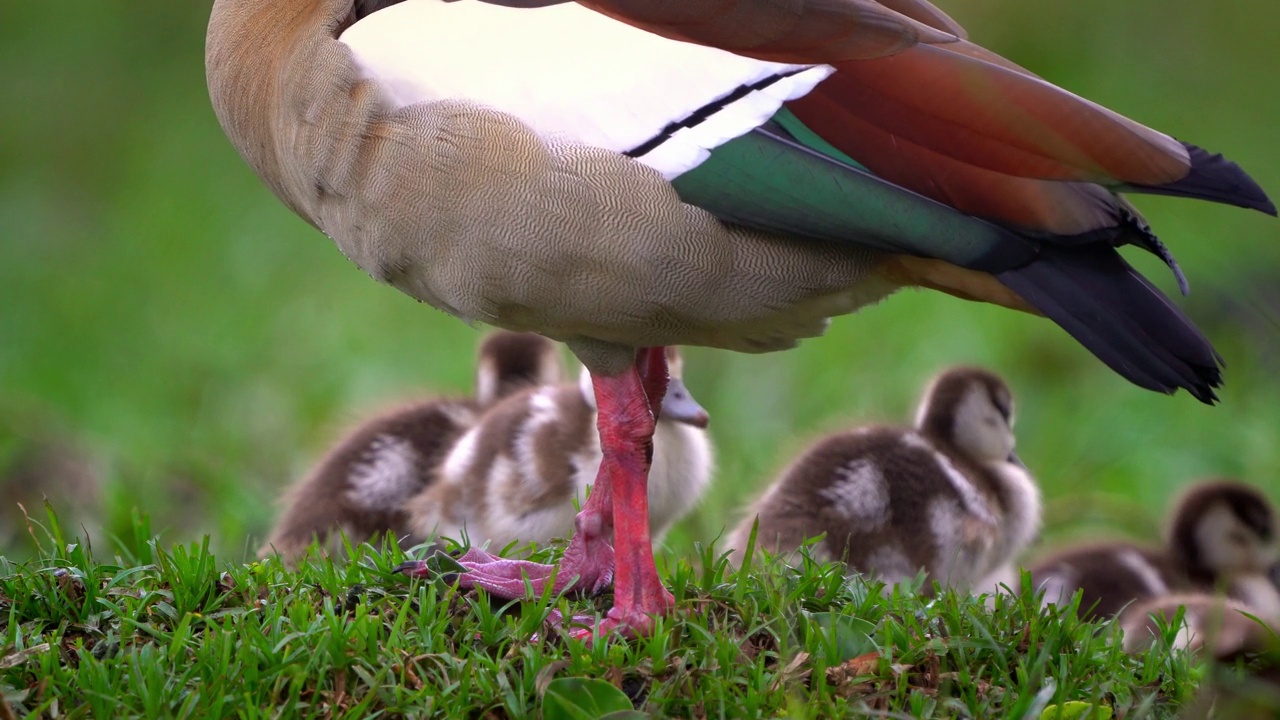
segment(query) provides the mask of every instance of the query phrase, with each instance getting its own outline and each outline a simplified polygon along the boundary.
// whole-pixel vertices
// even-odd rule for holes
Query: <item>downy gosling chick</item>
[[[825,534],[810,550],[818,560],[844,560],[850,572],[867,573],[894,584],[926,571],[929,579],[965,590],[1007,567],[1038,533],[1041,517],[1040,490],[1014,453],[1013,396],[1002,378],[982,369],[961,367],[947,370],[933,380],[924,395],[913,427],[868,426],[828,436],[804,452],[758,500],[730,536],[729,546],[740,563],[754,523],[758,517],[757,547],[777,553],[794,553],[806,540]]]
[[[360,424],[336,445],[305,478],[286,492],[286,507],[265,545],[259,551],[261,557],[276,552],[293,562],[317,537],[327,552],[339,550],[343,533],[353,543],[363,542],[378,533],[390,533],[400,539],[409,536],[407,506],[409,499],[435,481],[439,464],[455,441],[474,425],[484,409],[525,388],[562,383],[564,372],[556,343],[534,334],[501,331],[488,335],[479,345],[474,398],[444,398],[417,402],[380,414]]]
[[[1168,626],[1182,610],[1182,621],[1172,646],[1188,651],[1209,650],[1214,657],[1230,656],[1265,651],[1275,640],[1272,628],[1277,626],[1272,618],[1258,617],[1256,610],[1240,602],[1218,595],[1203,593],[1188,593],[1167,595],[1141,600],[1127,607],[1119,614],[1118,623],[1123,632],[1123,647],[1128,652],[1137,652],[1148,648],[1160,632],[1161,624]]]
[[[526,390],[499,403],[456,443],[441,466],[441,481],[425,490],[409,502],[410,527],[420,540],[430,537],[466,538],[472,546],[490,545],[495,551],[515,541],[541,543],[572,534],[578,506],[585,502],[587,489],[594,481],[602,459],[596,421],[596,404],[590,376],[584,368],[579,382]],[[682,363],[678,349],[667,347],[670,380],[655,427],[647,497],[653,542],[696,505],[709,483],[713,467],[712,446],[705,431],[709,415],[689,393],[681,378]]]
[[[1124,541],[1083,545],[1062,549],[1035,563],[1030,571],[1035,589],[1044,591],[1044,604],[1067,604],[1077,590],[1083,591],[1079,610],[1088,618],[1115,617],[1127,604],[1180,592],[1223,592],[1263,615],[1280,617],[1280,593],[1268,575],[1277,558],[1276,517],[1271,503],[1255,488],[1238,482],[1211,481],[1196,484],[1177,501],[1168,528],[1165,548],[1154,548]]]
[[[1161,617],[1167,627],[1183,608],[1183,623],[1174,638],[1173,646],[1209,655],[1214,661],[1201,681],[1198,695],[1178,716],[1179,720],[1207,720],[1214,717],[1235,720],[1276,720],[1280,712],[1280,619],[1261,617],[1252,609],[1222,596],[1198,593],[1170,596],[1136,604],[1121,613],[1120,622],[1124,631],[1123,646],[1129,652],[1140,652],[1152,644],[1160,628],[1154,617]]]

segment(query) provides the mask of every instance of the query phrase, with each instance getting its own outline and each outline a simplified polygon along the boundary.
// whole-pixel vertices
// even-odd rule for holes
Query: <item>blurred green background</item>
[[[167,541],[187,541],[207,532],[226,559],[241,560],[257,547],[276,511],[275,498],[344,428],[373,408],[414,395],[469,390],[472,354],[479,332],[372,281],[275,200],[234,153],[215,122],[205,94],[202,53],[209,3],[148,0],[123,5],[82,0],[51,4],[9,2],[0,7],[0,399],[0,501],[47,496],[64,514],[95,528],[93,538],[127,537],[134,508],[147,512]],[[1257,212],[1145,196],[1136,200],[1189,273],[1194,293],[1184,303],[1228,361],[1228,383],[1218,408],[1137,390],[1104,367],[1049,322],[926,292],[908,292],[833,324],[828,336],[788,353],[754,356],[690,350],[685,379],[712,416],[720,469],[707,500],[667,539],[673,550],[713,537],[795,452],[819,433],[867,419],[905,420],[926,377],[950,363],[980,363],[1007,375],[1019,399],[1020,454],[1045,486],[1050,538],[1091,532],[1155,533],[1172,492],[1197,477],[1229,474],[1280,492],[1280,223]],[[1212,3],[1196,0],[953,0],[941,2],[979,41],[1083,96],[1240,161],[1273,195],[1280,195],[1280,54],[1274,46],[1280,3],[1264,0]],[[6,510],[0,517],[0,552],[24,555],[22,523]],[[1135,260],[1168,291],[1173,285],[1157,263]]]

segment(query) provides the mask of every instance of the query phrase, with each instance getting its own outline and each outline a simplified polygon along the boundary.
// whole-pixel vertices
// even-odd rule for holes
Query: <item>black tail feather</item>
[[[1222,360],[1205,337],[1183,313],[1111,248],[1103,245],[1068,247],[1045,245],[1037,259],[1022,267],[997,274],[996,278],[1057,323],[1115,371],[1141,387],[1169,394],[1182,387],[1203,402],[1213,404],[1217,399],[1213,389],[1220,386]]]
[[[1190,172],[1183,178],[1174,182],[1157,186],[1135,185],[1130,188],[1137,192],[1195,198],[1257,210],[1273,216],[1277,216],[1277,208],[1258,184],[1234,162],[1219,154],[1211,153],[1197,146],[1187,143],[1182,143],[1189,153],[1191,166]]]
[[[1176,259],[1143,218],[1125,202],[1120,202],[1113,208],[1114,224],[1074,235],[1024,232],[1027,237],[1031,237],[1048,244],[1078,247],[1091,244],[1104,243],[1114,247],[1132,245],[1153,254],[1166,264],[1173,274],[1182,295],[1188,295],[1190,290],[1189,283]]]

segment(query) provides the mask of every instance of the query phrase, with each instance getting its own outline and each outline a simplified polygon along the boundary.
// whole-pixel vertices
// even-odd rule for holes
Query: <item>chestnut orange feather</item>
[[[1177,141],[1039,79],[987,61],[935,46],[919,45],[897,56],[837,64],[837,72],[810,95],[831,99],[873,123],[915,143],[970,164],[1013,176],[1119,184],[1123,182],[1148,185],[1170,183],[1186,175],[1190,167],[1187,151]],[[816,118],[801,99],[791,107],[806,125]],[[839,140],[826,138],[838,147],[847,140],[844,133]]]
[[[923,146],[869,121],[829,95],[814,92],[788,106],[815,132],[825,138],[843,138],[838,147],[883,178],[969,214],[997,221],[1028,230],[1073,235],[1112,226],[1117,220],[1115,195],[1096,185],[1076,182],[1056,182],[1015,176],[972,165]]]
[[[879,0],[879,4],[923,24],[950,34],[962,39],[967,38],[967,34],[963,27],[944,12],[926,0]]]
[[[770,3],[748,0],[578,0],[581,5],[631,25],[668,38],[711,46],[754,58],[777,62],[814,64],[882,57],[899,53],[919,43],[943,43],[956,41],[958,37],[938,27],[955,24],[923,0],[900,0],[894,4],[929,22],[898,13],[872,0],[778,0]]]

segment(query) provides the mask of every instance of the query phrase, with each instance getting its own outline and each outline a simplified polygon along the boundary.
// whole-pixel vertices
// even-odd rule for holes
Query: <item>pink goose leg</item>
[[[617,630],[629,635],[646,634],[652,629],[653,617],[668,613],[675,602],[658,577],[652,553],[647,496],[647,485],[655,420],[668,384],[667,363],[663,347],[638,350],[635,366],[618,376],[593,377],[593,385],[598,407],[598,422],[603,460],[588,501],[575,520],[576,530],[556,573],[556,567],[527,561],[502,559],[473,547],[458,560],[468,571],[457,577],[460,588],[481,587],[493,595],[512,599],[527,597],[526,581],[534,594],[541,594],[554,573],[553,592],[572,591],[596,594],[614,582],[615,604],[597,629],[574,632],[584,638]],[[403,563],[396,571],[419,577],[431,574],[423,560]],[[611,534],[615,538],[617,550],[609,543]]]

